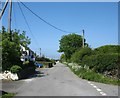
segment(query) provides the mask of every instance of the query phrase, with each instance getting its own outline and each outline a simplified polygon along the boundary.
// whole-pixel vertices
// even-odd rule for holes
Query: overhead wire
[[[36,39],[31,30],[27,20],[26,18],[20,5],[19,2],[17,2],[19,7],[24,19],[27,26],[29,30],[29,31],[34,38],[35,42],[35,43],[38,47],[38,43]]]
[[[22,2],[19,0],[18,1],[27,9],[34,15],[44,22],[45,23],[57,30],[62,31],[60,32],[71,33],[77,33],[75,32],[70,32],[59,28],[48,22],[42,18],[37,14],[34,12],[27,6]],[[79,31],[80,32],[83,30]]]

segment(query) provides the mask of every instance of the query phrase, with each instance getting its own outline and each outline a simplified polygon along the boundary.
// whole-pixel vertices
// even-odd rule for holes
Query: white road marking
[[[104,96],[108,95],[107,94],[103,92],[100,92],[100,94],[102,94]]]
[[[94,85],[93,87],[96,88],[98,87]]]
[[[93,84],[89,81],[87,82],[93,87],[99,92],[100,92],[101,95],[106,96],[107,94],[103,92],[102,91],[102,90],[95,85]]]
[[[95,90],[99,91],[103,91],[101,89],[98,88]]]
[[[93,86],[95,85],[93,84],[89,84]]]

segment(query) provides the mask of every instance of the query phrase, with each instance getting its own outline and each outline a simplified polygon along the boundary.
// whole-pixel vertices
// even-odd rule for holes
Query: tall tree
[[[27,37],[26,37],[24,32],[21,34],[19,34],[19,31],[15,30],[16,31],[12,31],[12,41],[9,40],[9,34],[5,29],[3,26],[2,31],[1,33],[0,31],[0,36],[2,36],[2,41],[0,43],[0,49],[2,49],[2,70],[8,70],[10,69],[12,65],[20,65],[21,63],[20,59],[21,55],[20,48],[20,44],[25,43],[24,46],[28,47],[26,46],[30,43],[30,39]],[[22,38],[21,36],[22,34]]]
[[[80,49],[82,46],[82,36],[80,35],[78,35],[74,33],[72,34],[70,34],[62,36],[61,40],[60,41],[59,40],[60,44],[58,52],[64,52],[66,59],[70,59],[72,54],[76,52],[75,51]],[[87,45],[86,42],[85,45]]]

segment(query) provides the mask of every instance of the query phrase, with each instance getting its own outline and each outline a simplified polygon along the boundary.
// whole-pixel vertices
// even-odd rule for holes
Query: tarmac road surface
[[[3,83],[3,89],[6,91],[12,92],[16,93],[16,96],[118,96],[118,86],[111,85],[100,83],[93,82],[85,80],[82,79],[77,77],[66,65],[59,63],[57,63],[54,67],[50,68],[39,68],[36,70],[41,72],[41,76],[39,77],[31,77],[33,78],[18,81],[7,84],[8,83]]]

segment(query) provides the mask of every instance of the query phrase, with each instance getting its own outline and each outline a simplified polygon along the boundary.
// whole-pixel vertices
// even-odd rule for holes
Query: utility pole
[[[83,49],[84,47],[84,29],[83,31]]]
[[[41,56],[41,47],[40,49],[40,58]]]
[[[8,23],[8,32],[10,35],[10,41],[12,41],[12,37],[11,26],[11,20],[12,8],[12,0],[10,0],[10,6],[9,10]]]

